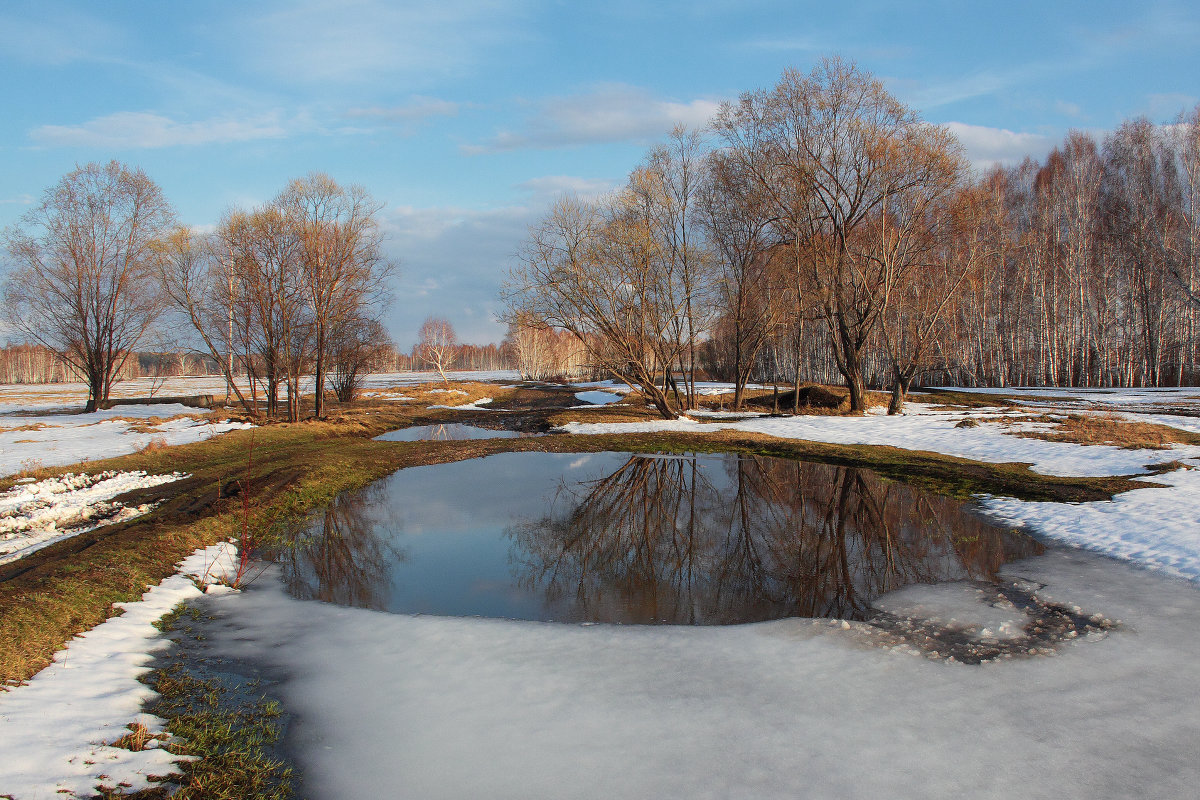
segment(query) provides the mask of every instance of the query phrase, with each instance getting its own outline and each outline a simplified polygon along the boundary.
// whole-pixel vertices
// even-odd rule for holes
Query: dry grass
[[[34,431],[42,430],[44,428],[48,426],[43,423],[35,423],[18,426],[0,426],[0,433],[8,433]]]
[[[156,453],[169,447],[165,438],[161,436],[155,436],[148,441],[147,444],[138,450],[138,454],[145,455]]]
[[[170,738],[163,734],[152,734],[147,727],[137,722],[126,725],[128,732],[110,744],[110,746],[136,752],[140,752],[146,749],[146,745],[153,740],[162,741]]]
[[[1200,445],[1200,435],[1154,423],[1131,421],[1109,414],[1071,414],[1065,417],[1046,417],[1026,418],[1019,421],[1037,421],[1054,425],[1054,431],[1024,431],[1015,433],[1020,437],[1090,445],[1106,445],[1129,449],[1168,449],[1175,444]]]

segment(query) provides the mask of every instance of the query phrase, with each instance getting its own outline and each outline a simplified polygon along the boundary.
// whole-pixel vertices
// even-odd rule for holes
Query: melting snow
[[[0,693],[0,791],[21,800],[94,795],[97,785],[129,784],[128,792],[149,787],[147,776],[169,774],[180,757],[156,748],[138,752],[107,746],[128,732],[124,726],[137,721],[154,733],[163,733],[163,721],[142,711],[142,706],[156,694],[136,679],[148,671],[153,652],[168,644],[152,624],[181,602],[202,595],[193,578],[210,581],[236,570],[234,547],[221,544],[197,552],[180,564],[180,572],[147,591],[140,601],[116,604],[125,612],[72,639],[54,658],[54,662],[25,684]]]
[[[23,483],[0,495],[0,565],[21,558],[48,545],[103,525],[126,521],[145,514],[153,508],[153,503],[127,507],[112,498],[132,490],[151,487],[175,481],[185,476],[179,472],[162,475],[148,475],[142,471],[123,472],[107,471],[93,475],[72,473],[32,483]]]
[[[1116,630],[1061,643],[1053,656],[1014,658],[976,667],[929,660],[905,646],[871,646],[860,622],[845,625],[802,619],[713,628],[600,625],[579,626],[486,619],[394,615],[289,598],[274,580],[261,581],[242,597],[214,599],[225,618],[212,637],[220,652],[282,669],[284,702],[296,715],[291,735],[304,776],[303,794],[316,798],[395,796],[438,798],[754,797],[1037,798],[1191,797],[1200,778],[1200,706],[1189,701],[1200,678],[1200,594],[1192,585],[1077,551],[1059,551],[1007,567],[1005,572],[1041,588],[1039,595],[1122,621]],[[968,608],[970,599],[942,597],[938,608],[998,627],[1014,620]]]

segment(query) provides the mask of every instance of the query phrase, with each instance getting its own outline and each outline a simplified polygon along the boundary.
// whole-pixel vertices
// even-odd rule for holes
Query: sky
[[[561,192],[595,195],[616,187],[676,122],[702,127],[726,99],[773,85],[785,68],[807,71],[824,55],[843,55],[874,75],[928,121],[951,126],[978,167],[1044,156],[1072,128],[1103,134],[1139,114],[1163,123],[1200,101],[1200,11],[1186,0],[1157,2],[796,2],[757,0],[632,1],[512,0],[217,2],[38,2],[0,3],[0,66],[6,78],[0,130],[0,228],[16,224],[44,191],[77,165],[114,159],[141,167],[161,186],[184,224],[212,227],[228,209],[265,204],[293,178],[321,170],[344,184],[361,184],[378,200],[387,253],[398,267],[384,321],[401,350],[410,347],[425,316],[449,318],[462,341],[485,344],[503,338],[498,291],[527,231]]]

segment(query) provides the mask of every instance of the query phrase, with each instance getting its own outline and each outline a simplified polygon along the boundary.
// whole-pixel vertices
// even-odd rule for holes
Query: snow
[[[1200,665],[1200,470],[1185,468],[1144,479],[1150,486],[1095,503],[1057,504],[984,497],[987,514],[1074,547],[1006,566],[1001,574],[1035,590],[1042,600],[1120,621],[1114,630],[1060,643],[1053,654],[1003,660],[976,667],[919,657],[923,652],[887,639],[866,623],[796,619],[719,628],[552,624],[491,619],[395,615],[287,597],[272,570],[246,593],[214,594],[204,601],[223,615],[212,631],[213,646],[229,657],[260,661],[286,677],[280,687],[293,718],[288,739],[302,767],[305,796],[530,797],[987,797],[1072,798],[1193,797],[1200,780],[1200,706],[1193,702]],[[200,591],[178,575],[148,592],[144,600],[75,641],[27,685],[0,696],[0,795],[55,797],[60,788],[87,794],[102,773],[143,787],[145,774],[170,771],[163,750],[132,753],[104,746],[136,719],[159,731],[162,722],[137,713],[149,690],[135,681],[160,641],[148,622]],[[993,462],[1019,461],[1052,475],[1139,475],[1151,464],[1177,461],[1200,467],[1200,447],[1147,451],[1019,438],[1014,433],[1041,423],[956,425],[998,410],[952,411],[914,402],[904,416],[765,418],[567,425],[570,433],[729,429],[843,444],[881,444]],[[973,583],[909,587],[875,601],[880,610],[937,622],[981,638],[1017,639],[1028,619],[1021,610],[989,603]],[[1136,391],[1110,393],[1109,406],[1148,422],[1161,406],[1190,403],[1189,394]],[[1055,389],[1035,401],[1096,408],[1089,394]],[[184,565],[200,572],[217,557],[209,551]],[[1182,426],[1196,424],[1194,417],[1162,413]],[[0,471],[9,455],[0,432]]]
[[[970,582],[960,581],[937,584],[914,584],[878,598],[871,604],[874,608],[899,616],[935,623],[941,627],[967,632],[974,638],[1013,639],[1019,638],[1031,617],[1011,604],[999,605],[989,602],[982,588]]]
[[[153,733],[163,733],[163,721],[141,710],[156,694],[136,679],[147,672],[154,652],[167,644],[152,624],[179,603],[202,595],[192,579],[211,580],[235,569],[235,550],[224,543],[197,552],[180,564],[180,572],[147,591],[140,601],[116,605],[125,612],[78,636],[54,656],[54,662],[25,684],[0,693],[0,791],[19,800],[30,800],[93,795],[98,784],[113,786],[125,782],[133,792],[148,786],[147,776],[170,774],[179,758],[158,747],[137,752],[106,746],[127,733],[126,723],[142,723]]]
[[[982,503],[990,515],[1011,526],[1028,529],[1045,538],[1144,565],[1200,583],[1200,469],[1186,468],[1140,480],[1165,485],[1161,488],[1145,488],[1116,495],[1112,500],[1073,504],[1023,501],[1006,497],[986,497]]]
[[[1025,438],[1010,435],[1014,431],[1001,423],[981,421],[974,427],[960,428],[956,425],[965,418],[979,416],[981,412],[946,412],[929,405],[910,403],[904,415],[774,417],[705,423],[686,418],[625,423],[567,423],[561,429],[576,434],[679,431],[690,432],[734,430],[784,438],[840,444],[884,445],[910,450],[930,451],[990,463],[1025,462],[1037,473],[1059,476],[1107,476],[1145,473],[1147,465],[1200,457],[1200,446],[1180,446],[1166,450],[1131,450],[1110,446],[1085,445]]]
[[[252,427],[248,424],[194,416],[207,414],[207,411],[177,404],[116,406],[111,409],[84,414],[14,413],[0,415],[0,477],[32,468],[63,466],[89,460],[114,457],[137,451],[157,439],[169,445],[197,442],[230,430]],[[139,421],[138,430],[133,426]]]
[[[484,397],[469,403],[451,406],[449,405],[432,405],[427,408],[431,409],[468,410],[489,410],[482,407],[493,402],[493,398],[488,397]]]
[[[228,656],[260,661],[288,676],[281,686],[285,705],[296,715],[289,735],[304,773],[303,795],[318,798],[392,796],[432,798],[619,797],[694,798],[746,797],[1051,798],[1193,797],[1200,775],[1200,706],[1190,701],[1200,674],[1200,592],[1188,584],[1077,551],[1057,551],[1007,567],[1005,574],[1043,587],[1039,595],[1121,621],[1117,630],[1060,643],[1054,656],[1031,656],[972,666],[914,657],[911,647],[881,645],[869,625],[799,619],[729,627],[569,625],[486,619],[396,615],[292,599],[272,580],[262,580],[241,596],[213,599],[223,620],[212,635],[215,648]],[[1007,620],[975,616],[998,627]]]
[[[595,390],[591,391],[575,392],[575,398],[584,403],[592,405],[605,405],[617,402],[622,399],[621,395],[611,392]]]
[[[127,508],[112,498],[135,489],[152,487],[177,480],[185,476],[178,472],[164,475],[148,475],[142,471],[123,472],[107,471],[93,475],[72,473],[32,483],[23,483],[0,495],[0,565],[23,557],[48,545],[93,529],[101,525],[127,521],[147,513],[154,507],[151,503]]]

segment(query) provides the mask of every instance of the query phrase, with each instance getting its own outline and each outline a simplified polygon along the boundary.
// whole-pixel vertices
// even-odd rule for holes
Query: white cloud
[[[179,122],[158,114],[146,112],[117,112],[77,125],[43,125],[30,131],[29,138],[40,146],[85,147],[98,147],[120,149],[136,149],[235,142],[284,137],[289,133],[287,124],[279,113],[269,113],[247,118],[220,117],[194,122]]]
[[[534,178],[523,182],[516,187],[531,194],[530,205],[546,205],[563,194],[573,195],[586,199],[594,199],[614,190],[616,185],[613,181],[605,179],[593,179],[561,175]]]
[[[611,181],[559,175],[534,178],[515,187],[526,195],[515,204],[493,209],[472,209],[456,207],[417,208],[409,206],[391,206],[381,215],[388,250],[399,263],[399,275],[393,282],[394,301],[387,315],[387,325],[400,348],[407,349],[415,340],[420,323],[431,314],[445,317],[453,323],[461,340],[478,343],[497,342],[504,336],[504,326],[495,320],[502,307],[498,292],[531,226],[561,192],[573,192],[583,195],[601,194],[615,185]]]
[[[437,98],[419,95],[414,95],[405,104],[394,106],[376,106],[353,108],[346,112],[346,116],[358,118],[375,118],[392,121],[407,122],[418,121],[437,116],[456,116],[459,110],[459,104]]]
[[[1057,139],[1049,136],[957,122],[944,124],[962,143],[970,160],[975,167],[985,169],[998,165],[1009,165],[1020,162],[1027,156],[1039,159],[1045,156],[1057,143]]]
[[[522,4],[497,0],[442,0],[396,3],[379,0],[305,0],[277,3],[274,10],[245,19],[232,20],[229,33],[243,42],[238,51],[246,53],[256,67],[288,82],[317,83],[371,83],[403,76],[408,86],[467,71],[496,45],[511,45],[520,38],[516,26],[522,15]]]
[[[25,193],[5,198],[0,198],[0,204],[30,205],[34,202],[34,198],[32,195]]]
[[[1062,100],[1057,100],[1054,106],[1056,111],[1062,114],[1073,117],[1083,117],[1083,111],[1079,104]]]
[[[708,98],[680,101],[660,98],[641,88],[620,84],[608,84],[588,93],[541,100],[521,131],[502,131],[483,143],[464,147],[464,151],[470,153],[494,152],[530,148],[541,149],[567,147],[606,142],[643,142],[666,135],[676,123],[696,127],[704,126],[719,110],[720,100]]]

